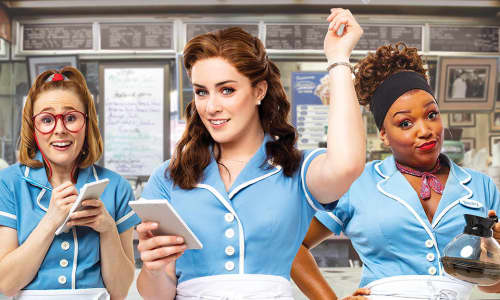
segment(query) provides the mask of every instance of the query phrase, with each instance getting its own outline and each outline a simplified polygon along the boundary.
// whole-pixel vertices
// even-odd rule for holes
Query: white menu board
[[[115,171],[124,176],[149,176],[155,168],[163,162],[163,132],[164,72],[163,68],[106,68],[104,72],[104,127],[105,131],[104,148],[104,163],[105,167]]]

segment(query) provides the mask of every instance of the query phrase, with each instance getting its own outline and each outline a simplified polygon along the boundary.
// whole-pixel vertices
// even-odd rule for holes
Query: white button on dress
[[[64,268],[68,266],[69,263],[68,260],[64,259],[61,259],[60,262],[60,266]]]
[[[227,238],[231,238],[234,237],[235,232],[234,231],[232,228],[230,228],[225,231],[225,235]]]
[[[427,239],[429,240],[426,240],[425,245],[427,248],[432,248],[434,244],[432,240],[431,239]]]
[[[231,256],[235,253],[235,250],[233,246],[227,246],[225,249],[225,251],[226,255]]]
[[[58,282],[61,284],[65,284],[67,281],[66,277],[62,275],[58,277]]]
[[[426,256],[427,260],[430,262],[434,261],[435,257],[436,256],[432,253],[428,253]]]
[[[431,266],[433,267],[431,267],[428,269],[428,273],[431,275],[435,275],[437,271],[435,267]]]
[[[224,217],[226,222],[230,223],[233,222],[234,219],[234,215],[231,213],[226,213]]]
[[[61,247],[63,250],[67,250],[71,247],[70,246],[69,242],[65,241],[61,243]]]
[[[231,271],[233,270],[235,266],[233,262],[231,261],[227,261],[225,264],[225,268],[227,271]]]

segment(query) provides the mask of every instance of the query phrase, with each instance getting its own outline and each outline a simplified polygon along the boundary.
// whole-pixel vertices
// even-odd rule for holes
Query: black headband
[[[394,74],[390,76],[381,83],[374,92],[370,102],[370,109],[373,114],[376,124],[379,130],[381,129],[383,122],[388,111],[394,102],[402,95],[408,91],[418,89],[426,91],[433,96],[433,92],[424,76],[416,72],[410,71],[402,71]]]

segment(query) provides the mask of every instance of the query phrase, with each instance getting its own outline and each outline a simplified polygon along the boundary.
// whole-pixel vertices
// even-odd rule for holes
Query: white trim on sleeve
[[[307,190],[305,178],[305,167],[309,160],[315,153],[320,151],[324,151],[324,149],[323,148],[319,148],[309,153],[304,160],[304,161],[301,167],[301,178],[303,190],[307,200],[310,206],[317,211],[319,211],[322,209],[317,208],[314,204],[313,200],[312,200],[307,192]]]
[[[122,217],[118,220],[117,219],[116,224],[117,226],[125,221],[134,215],[135,213],[134,211],[130,211],[130,212],[126,214],[126,215]]]
[[[331,212],[327,212],[328,216],[329,216],[339,225],[343,228],[344,227],[344,223],[335,215]]]
[[[2,216],[15,220],[17,220],[17,216],[12,214],[1,211],[0,212],[0,216]]]

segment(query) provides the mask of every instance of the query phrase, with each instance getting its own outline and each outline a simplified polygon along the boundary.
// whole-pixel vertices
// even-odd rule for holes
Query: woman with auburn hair
[[[365,144],[362,120],[353,85],[349,56],[363,31],[349,11],[334,8],[327,20],[330,24],[325,39],[325,52],[330,64],[329,71],[333,102],[330,109],[328,149],[301,152],[296,147],[297,131],[287,122],[290,106],[281,82],[278,68],[267,56],[262,42],[239,28],[230,28],[198,36],[189,41],[184,50],[184,63],[194,88],[194,99],[187,108],[187,125],[173,158],[158,168],[150,178],[142,196],[147,199],[167,199],[201,240],[204,249],[188,251],[181,237],[152,235],[157,223],[145,222],[138,226],[139,240],[138,248],[144,264],[137,282],[138,290],[145,299],[234,299],[250,298],[261,299],[292,299],[292,291],[289,277],[291,264],[316,209],[335,205],[334,201],[347,190],[352,181],[360,174],[365,158]],[[344,34],[336,35],[337,29],[345,27]]]
[[[74,67],[65,67],[59,71],[51,70],[39,75],[29,92],[23,112],[20,148],[20,162],[0,172],[0,263],[0,292],[15,299],[111,299],[125,299],[134,277],[134,265],[132,239],[133,226],[141,222],[127,204],[135,197],[128,182],[118,174],[93,164],[100,158],[103,148],[93,100],[82,74]],[[56,230],[64,221],[78,195],[78,191],[84,184],[105,178],[110,180],[100,199],[89,199],[82,202],[84,209],[72,214],[67,224],[73,228],[56,236]]]
[[[443,141],[443,125],[438,106],[428,82],[425,68],[416,48],[407,47],[402,43],[381,47],[357,63],[355,84],[360,104],[368,105],[374,117],[382,142],[391,149],[393,154],[382,161],[377,160],[367,163],[363,173],[340,199],[334,211],[330,213],[318,212],[294,261],[291,276],[303,292],[311,299],[336,299],[335,295],[322,276],[309,250],[333,234],[342,232],[349,238],[363,262],[363,270],[359,289],[350,298],[360,298],[371,293],[370,299],[396,300],[401,299],[442,299],[457,300],[468,299],[472,289],[472,284],[455,279],[446,274],[440,261],[445,247],[454,237],[463,232],[465,226],[464,213],[485,217],[493,214],[500,209],[500,199],[498,190],[491,178],[481,173],[458,166],[445,155],[440,153]],[[485,292],[500,292],[500,283],[495,286],[478,287]],[[500,242],[500,223],[494,226],[494,237]]]

